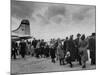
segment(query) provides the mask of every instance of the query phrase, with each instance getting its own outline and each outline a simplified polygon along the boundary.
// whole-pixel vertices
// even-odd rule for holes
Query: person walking
[[[22,41],[20,43],[20,53],[23,59],[25,57],[26,51],[26,44],[23,38]]]
[[[12,56],[15,60],[16,58],[17,53],[18,55],[17,51],[18,45],[17,47],[17,42],[14,40],[10,41],[12,42],[11,45],[11,58]]]
[[[75,44],[73,39],[73,35],[71,35],[69,40],[68,41],[68,50],[70,51],[71,61],[75,61]]]
[[[62,44],[60,40],[59,40],[57,48],[57,54],[59,58],[59,61],[60,65],[64,65],[64,52]]]
[[[80,45],[79,50],[81,56],[82,68],[86,68],[86,62],[88,59],[88,52],[87,54],[88,43],[85,39],[85,35],[82,35],[81,40],[79,43],[79,47]]]
[[[90,54],[91,61],[91,65],[95,65],[96,63],[96,42],[95,33],[92,33],[92,34],[89,40],[89,44]]]
[[[77,37],[75,40],[75,58],[79,63],[79,65],[82,65],[81,60],[81,58],[79,50],[79,42],[81,38],[80,39],[81,33],[80,35],[78,32]]]
[[[56,55],[55,56],[56,50],[53,43],[51,43],[50,46],[50,52],[51,60],[54,64],[55,63],[55,59]]]

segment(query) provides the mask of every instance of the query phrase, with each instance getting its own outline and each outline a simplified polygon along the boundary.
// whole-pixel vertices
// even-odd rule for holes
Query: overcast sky
[[[52,38],[66,38],[64,37],[71,35],[72,33],[75,37],[77,33],[85,34],[87,35],[91,35],[92,32],[95,32],[95,6],[85,5],[79,5],[63,4],[47,3],[39,2],[35,2],[29,1],[31,2],[23,1],[18,1],[12,0],[11,7],[11,24],[12,30],[16,29],[20,24],[21,20],[25,18],[25,19],[29,19],[30,23],[31,33],[31,35],[37,38],[49,39]]]

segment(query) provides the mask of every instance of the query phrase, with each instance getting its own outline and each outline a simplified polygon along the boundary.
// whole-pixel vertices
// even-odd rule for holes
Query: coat
[[[68,49],[70,52],[71,60],[74,61],[75,61],[75,51],[76,53],[75,49],[75,45],[74,40],[68,40]]]
[[[89,44],[90,54],[90,58],[96,58],[96,39],[92,38],[89,39]]]
[[[81,54],[81,60],[83,61],[87,61],[88,59],[88,55],[87,50],[88,44],[86,40],[81,40],[80,43],[79,51]]]
[[[20,45],[20,53],[24,55],[26,54],[26,43],[25,42],[21,42]]]
[[[57,50],[57,54],[59,58],[60,59],[64,58],[64,51],[61,46],[58,45]]]
[[[34,54],[34,46],[32,44],[31,49],[31,54]]]

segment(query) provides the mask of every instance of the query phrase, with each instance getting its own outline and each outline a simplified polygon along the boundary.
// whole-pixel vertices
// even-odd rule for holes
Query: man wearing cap
[[[91,65],[95,65],[96,63],[96,42],[95,33],[92,33],[91,37],[90,35],[89,43],[90,55],[91,61]]]

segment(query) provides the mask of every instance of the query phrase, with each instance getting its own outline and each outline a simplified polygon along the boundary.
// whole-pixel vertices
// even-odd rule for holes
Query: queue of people
[[[49,43],[45,41],[42,39],[43,40],[38,40],[34,38],[32,41],[33,42],[26,40],[22,39],[18,44],[16,41],[12,40],[11,47],[12,45],[11,50],[11,57],[15,59],[16,59],[17,54],[18,55],[21,55],[23,59],[24,58],[25,58],[26,55],[35,56],[33,57],[40,58],[51,58],[51,62],[54,63],[56,63],[56,61],[59,61],[59,64],[62,65],[70,64],[70,67],[73,67],[74,63],[73,65],[73,62],[76,61],[80,63],[78,64],[82,66],[82,68],[86,68],[86,63],[88,59],[88,56],[87,49],[90,50],[91,65],[96,65],[96,39],[95,35],[96,37],[95,33],[92,33],[92,35],[88,37],[85,37],[85,35],[77,34],[77,38],[75,39],[73,39],[73,35],[70,36],[70,38],[66,37],[66,39],[51,39]]]

